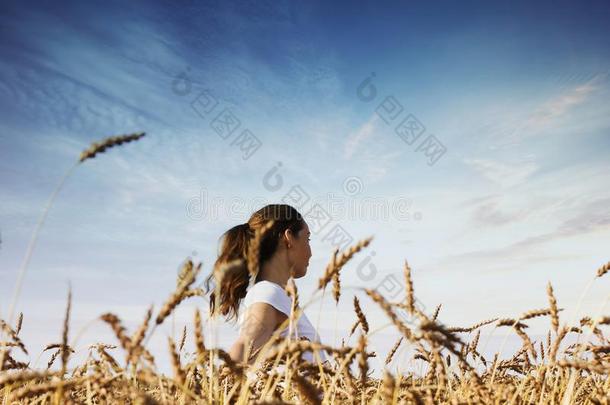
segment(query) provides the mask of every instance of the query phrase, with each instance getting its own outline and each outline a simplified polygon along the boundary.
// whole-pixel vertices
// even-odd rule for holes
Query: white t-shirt
[[[241,311],[240,318],[238,322],[240,326],[240,332],[243,327],[248,314],[248,309],[253,303],[263,302],[270,305],[290,318],[292,300],[285,290],[278,284],[265,280],[261,280],[249,288],[243,302],[244,310]],[[302,312],[295,325],[292,326],[292,337],[297,339],[301,338],[305,338],[313,342],[320,342],[319,336],[304,312]],[[315,362],[311,352],[304,352],[303,357],[310,362]],[[284,337],[288,336],[290,327],[289,326],[280,331],[280,336]],[[319,351],[321,361],[326,360],[325,352]]]

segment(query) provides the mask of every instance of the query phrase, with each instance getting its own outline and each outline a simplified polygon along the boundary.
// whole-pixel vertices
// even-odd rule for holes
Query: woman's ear
[[[283,236],[284,241],[282,242],[285,244],[286,248],[290,249],[294,241],[294,236],[291,230],[290,229],[286,229],[284,232]]]

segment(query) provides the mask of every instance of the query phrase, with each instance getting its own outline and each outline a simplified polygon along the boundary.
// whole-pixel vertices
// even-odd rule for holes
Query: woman
[[[250,363],[253,359],[252,355],[267,342],[276,330],[283,325],[290,316],[292,301],[286,290],[289,277],[300,278],[306,274],[311,252],[309,241],[310,232],[307,224],[300,213],[293,207],[283,204],[272,204],[264,207],[254,213],[246,223],[238,225],[230,229],[223,235],[220,254],[214,265],[215,269],[237,259],[243,259],[244,264],[224,275],[218,290],[219,295],[218,299],[213,292],[210,298],[210,310],[214,313],[215,301],[218,300],[219,312],[229,319],[240,318],[240,334],[228,353],[234,361]],[[263,234],[259,246],[259,263],[257,275],[251,281],[247,266],[247,257],[256,231],[269,227]],[[319,336],[306,316],[303,312],[294,326],[290,328],[296,338],[319,342]],[[289,332],[289,326],[284,326],[279,336],[286,337]],[[303,357],[310,361],[314,361],[312,354],[308,351]],[[321,362],[326,359],[323,352],[319,352]],[[240,317],[240,304],[243,300],[243,313]]]

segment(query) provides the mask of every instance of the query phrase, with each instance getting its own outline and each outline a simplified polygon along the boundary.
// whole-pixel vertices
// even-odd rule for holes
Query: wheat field
[[[179,275],[176,287],[155,316],[150,308],[137,331],[128,333],[117,314],[107,313],[99,316],[115,334],[116,341],[91,345],[89,358],[82,364],[68,370],[67,363],[74,350],[68,344],[71,299],[69,295],[61,343],[50,344],[42,350],[54,352],[45,370],[32,370],[27,363],[18,360],[20,353],[28,355],[29,351],[19,336],[23,318],[21,314],[14,326],[0,320],[7,339],[1,343],[2,373],[0,379],[0,397],[4,403],[338,403],[558,403],[607,404],[609,400],[610,342],[604,331],[610,324],[610,317],[582,318],[579,325],[568,325],[561,322],[551,283],[547,289],[549,308],[528,311],[513,319],[489,319],[468,327],[446,327],[438,319],[438,309],[430,316],[416,309],[411,270],[406,262],[404,271],[407,294],[405,302],[388,302],[378,292],[366,289],[366,293],[385,313],[394,326],[399,339],[385,360],[389,364],[399,345],[411,345],[416,349],[415,360],[425,363],[427,372],[423,375],[385,371],[381,379],[371,378],[368,358],[373,355],[368,346],[368,322],[358,300],[354,298],[355,323],[351,333],[358,329],[360,334],[356,345],[335,347],[305,341],[274,338],[250,358],[255,360],[251,367],[233,362],[224,350],[205,346],[201,312],[195,310],[191,332],[185,328],[179,341],[167,340],[174,375],[166,376],[157,371],[154,356],[146,347],[145,341],[185,299],[205,293],[193,287],[202,266],[187,259]],[[481,330],[487,326],[510,328],[523,342],[522,348],[509,357],[485,359],[477,349]],[[337,280],[341,269],[355,253],[368,243],[369,238],[339,256],[335,254],[319,281],[319,288],[323,290],[334,280],[333,294],[341,294]],[[527,321],[539,317],[549,317],[549,330],[546,342],[533,343],[526,331]],[[302,360],[303,352],[324,350],[333,361],[314,364]],[[186,361],[181,355],[188,334],[192,336],[196,354]],[[400,308],[412,313],[418,320],[417,325],[407,325],[395,314]],[[292,282],[289,291],[294,303],[293,319],[298,316],[298,292]],[[579,335],[579,342],[568,345],[561,344],[569,333]],[[595,278],[599,279],[610,271],[610,262],[597,271]]]
[[[75,348],[69,346],[71,297],[69,292],[61,342],[35,349],[52,353],[46,368],[34,369],[22,359],[33,351],[20,338],[23,313],[14,321],[0,320],[2,335],[0,342],[0,398],[2,404],[23,403],[85,403],[127,403],[280,404],[289,403],[470,404],[475,403],[610,404],[610,340],[607,334],[610,316],[583,317],[578,324],[568,324],[560,316],[560,309],[550,282],[546,291],[549,307],[528,311],[513,318],[489,319],[466,327],[448,327],[439,320],[440,305],[429,315],[418,309],[410,265],[404,262],[404,284],[407,296],[399,302],[390,302],[375,290],[363,289],[364,294],[384,312],[396,335],[396,342],[384,362],[389,366],[399,347],[409,346],[415,353],[412,360],[421,363],[424,373],[417,373],[405,367],[387,367],[377,379],[373,375],[368,359],[375,355],[369,344],[369,322],[358,298],[353,297],[355,322],[349,334],[357,334],[357,344],[332,346],[303,340],[279,339],[279,331],[293,323],[301,311],[299,292],[292,281],[287,290],[293,302],[291,315],[265,346],[250,355],[251,364],[233,362],[225,351],[206,342],[202,314],[196,308],[191,327],[184,329],[178,342],[169,337],[167,344],[173,371],[169,376],[159,372],[154,354],[146,347],[150,337],[186,299],[210,293],[194,287],[199,279],[202,265],[187,259],[178,276],[175,287],[157,312],[150,308],[136,330],[128,331],[117,314],[105,313],[99,317],[115,335],[114,341],[97,343],[89,347],[89,356],[82,364],[67,367]],[[342,292],[340,281],[341,271],[356,254],[367,247],[372,238],[366,238],[343,252],[335,251],[318,283],[317,291],[323,295],[328,289],[337,302]],[[512,354],[485,358],[479,351],[479,341],[484,328],[506,328],[523,342],[521,348]],[[79,159],[81,163],[112,147],[139,139],[143,134],[110,138],[87,149]],[[527,333],[528,321],[548,317],[549,330],[545,340],[533,341]],[[304,352],[324,350],[331,361],[310,363],[303,359]],[[591,272],[592,283],[598,283],[610,270],[610,262]],[[243,264],[232,262],[215,272],[216,286],[232,266]],[[397,315],[403,310],[417,321],[407,324]],[[19,274],[21,280],[29,260],[27,256]],[[191,356],[183,354],[186,344],[193,348]],[[251,266],[257,263],[255,256],[244,259]],[[567,344],[566,337],[575,337],[575,343]]]

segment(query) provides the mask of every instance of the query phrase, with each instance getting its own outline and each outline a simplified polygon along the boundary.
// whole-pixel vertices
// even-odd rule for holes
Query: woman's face
[[[310,258],[312,256],[311,252],[310,241],[309,239],[311,234],[306,222],[303,227],[298,233],[296,237],[290,238],[291,247],[288,251],[292,262],[294,266],[294,278],[302,278],[306,273]]]

